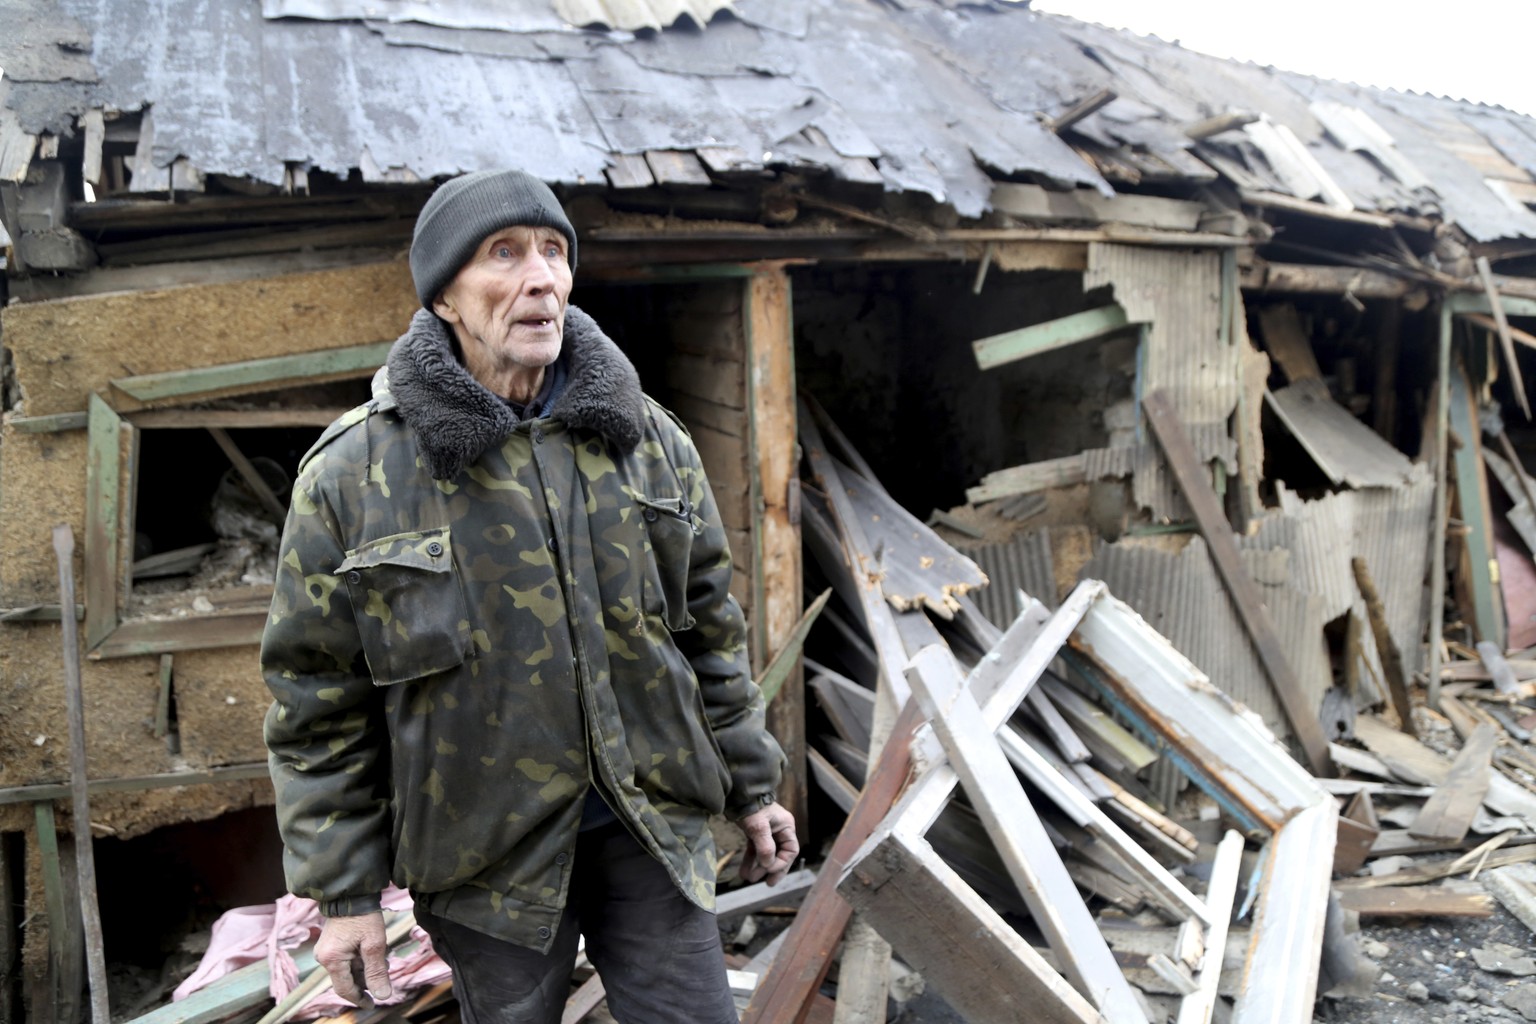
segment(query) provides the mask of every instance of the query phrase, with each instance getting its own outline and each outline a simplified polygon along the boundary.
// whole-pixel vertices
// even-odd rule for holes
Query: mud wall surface
[[[218,365],[392,340],[404,330],[417,304],[404,261],[269,278],[12,305],[0,313],[22,400],[12,415],[34,416],[84,411],[93,392],[123,411],[137,404],[109,385],[112,378]],[[178,652],[174,657],[175,706],[182,743],[178,754],[153,733],[161,669],[158,655],[83,662],[89,772],[92,778],[125,777],[262,760],[260,721],[268,699],[257,670],[254,646]],[[53,525],[66,522],[76,531],[76,579],[84,579],[87,432],[24,433],[8,423],[0,439],[0,609],[58,603],[58,571],[50,535]],[[56,623],[0,623],[0,787],[64,781],[68,765],[60,628]],[[125,431],[120,527],[125,564],[133,533],[134,486],[132,433]]]

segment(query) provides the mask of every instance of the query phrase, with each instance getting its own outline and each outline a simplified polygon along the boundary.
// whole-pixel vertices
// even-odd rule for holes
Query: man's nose
[[[556,281],[552,269],[542,254],[536,252],[531,254],[525,262],[526,272],[524,283],[524,290],[530,294],[539,295],[551,289]]]

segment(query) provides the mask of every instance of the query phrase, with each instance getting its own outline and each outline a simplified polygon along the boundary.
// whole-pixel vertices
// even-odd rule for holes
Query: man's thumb
[[[365,966],[365,974],[366,986],[369,994],[376,1001],[390,998],[392,994],[392,986],[390,981],[387,957],[380,956],[369,959]]]

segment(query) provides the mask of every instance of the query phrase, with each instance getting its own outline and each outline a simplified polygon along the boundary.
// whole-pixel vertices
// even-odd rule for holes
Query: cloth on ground
[[[196,972],[175,989],[173,1001],[182,1000],[227,974],[265,958],[271,965],[270,994],[278,1002],[299,985],[299,973],[291,951],[317,939],[324,920],[315,901],[287,894],[274,904],[237,908],[222,915],[213,926],[209,947]],[[450,969],[434,951],[427,933],[416,925],[401,953],[388,957],[393,995],[379,1005],[391,1005],[406,1001],[413,992],[449,979]],[[295,1019],[306,1019],[337,1014],[353,1008],[330,989],[311,1000]],[[410,894],[391,885],[382,896],[383,909],[394,912],[413,910]]]

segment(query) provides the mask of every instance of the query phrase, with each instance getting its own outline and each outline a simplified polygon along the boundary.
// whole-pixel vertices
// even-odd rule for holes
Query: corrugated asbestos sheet
[[[1423,631],[1427,621],[1428,593],[1426,578],[1429,569],[1431,521],[1434,501],[1434,479],[1426,466],[1417,463],[1407,484],[1398,488],[1369,488],[1355,491],[1354,554],[1363,557],[1385,607],[1390,632],[1402,657],[1405,673],[1412,674],[1423,669]]]
[[[1405,483],[1412,471],[1412,462],[1392,445],[1332,400],[1324,383],[1317,380],[1303,380],[1266,395],[1266,402],[1333,483],[1361,487],[1391,487]]]
[[[878,178],[888,190],[925,192],[970,217],[987,211],[992,174],[1108,190],[1097,166],[1112,166],[1144,181],[1199,184],[1223,177],[1242,190],[1280,193],[1344,208],[1447,217],[1479,240],[1536,236],[1536,215],[1497,186],[1536,181],[1536,121],[1500,109],[1327,82],[1194,53],[1178,46],[989,0],[542,0],[513,4],[482,0],[229,0],[138,0],[130,17],[112,0],[0,0],[0,63],[7,71],[0,107],[0,152],[15,151],[39,133],[70,134],[87,109],[154,110],[153,167],[184,159],[198,171],[282,183],[286,164],[395,182],[516,164],[556,183],[599,182],[615,156],[655,150],[733,150],[743,167],[816,165],[854,182]],[[1119,98],[1073,127],[1075,151],[1041,122],[1107,87]],[[1183,129],[1219,109],[1261,112],[1266,121],[1196,142]],[[1290,133],[1308,168],[1277,160],[1276,140]]]
[[[1084,290],[1108,286],[1130,320],[1148,323],[1142,344],[1139,365],[1138,396],[1165,390],[1188,429],[1197,452],[1203,462],[1221,458],[1229,474],[1236,474],[1236,444],[1228,435],[1228,423],[1237,401],[1240,385],[1240,350],[1222,334],[1221,270],[1219,254],[1093,243],[1089,246],[1088,268],[1084,276]],[[1190,517],[1158,452],[1147,446],[1137,460],[1133,480],[1134,499],[1156,517],[1174,520]]]
[[[984,616],[1000,629],[1006,629],[1018,614],[1017,592],[1022,591],[1053,610],[1058,605],[1051,545],[1048,529],[1038,529],[1005,542],[968,548],[964,552],[980,566],[989,580],[989,585],[971,593]]]
[[[1272,729],[1286,733],[1286,719],[1201,538],[1195,536],[1176,552],[1170,548],[1178,539],[1133,539],[1102,545],[1081,576],[1105,581],[1113,594],[1131,606],[1226,693],[1261,716]],[[1244,552],[1250,569],[1260,581],[1265,600],[1281,636],[1308,639],[1287,645],[1308,706],[1316,708],[1332,681],[1322,630],[1323,621],[1319,599],[1289,587],[1270,583],[1277,569],[1274,555]]]

